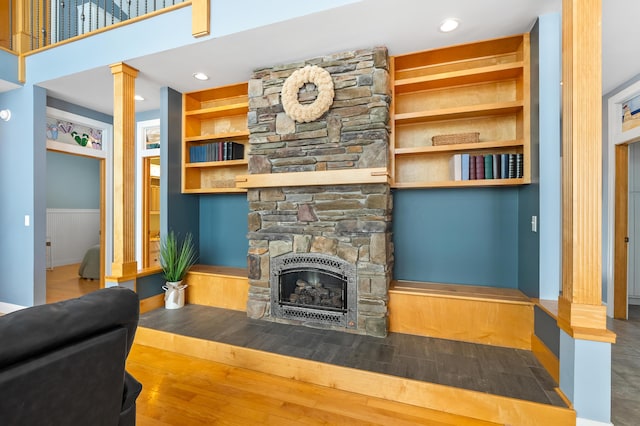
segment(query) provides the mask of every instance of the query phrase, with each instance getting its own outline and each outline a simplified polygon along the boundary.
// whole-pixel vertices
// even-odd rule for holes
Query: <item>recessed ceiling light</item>
[[[459,21],[456,19],[451,18],[444,20],[440,25],[439,30],[442,32],[450,32],[454,30],[459,26]]]
[[[193,77],[199,80],[204,81],[208,80],[210,78],[205,73],[199,72],[197,72],[193,74]]]
[[[136,95],[138,94],[134,95],[134,100],[137,101],[143,101],[145,98],[140,95]]]

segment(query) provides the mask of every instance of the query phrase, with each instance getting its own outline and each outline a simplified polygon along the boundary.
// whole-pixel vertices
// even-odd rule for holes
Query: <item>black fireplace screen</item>
[[[355,328],[357,317],[357,292],[355,266],[337,257],[316,253],[283,255],[271,259],[271,314],[276,318]]]
[[[347,282],[346,277],[314,269],[304,269],[300,270],[292,270],[280,275],[279,292],[279,300],[281,304],[293,306],[313,307],[323,309],[342,312],[346,311],[347,301],[346,286]]]

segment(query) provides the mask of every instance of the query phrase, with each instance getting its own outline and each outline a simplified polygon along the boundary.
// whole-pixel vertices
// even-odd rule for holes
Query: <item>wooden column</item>
[[[23,54],[31,50],[31,34],[30,19],[31,15],[30,0],[16,0],[14,4],[13,17],[14,19],[13,50],[18,53]]]
[[[111,65],[111,69],[114,79],[114,98],[113,127],[114,131],[113,144],[113,255],[111,278],[129,278],[136,275],[137,269],[137,264],[135,256],[135,102],[134,98],[135,80],[139,71],[123,63]]]
[[[202,37],[210,34],[210,8],[211,0],[192,0],[192,37]]]
[[[559,299],[558,324],[573,337],[576,328],[606,330],[606,308],[602,303],[602,266],[601,262],[602,194],[601,181],[602,177],[601,38],[601,0],[563,0],[562,29],[563,103],[562,190],[563,225],[562,294]]]

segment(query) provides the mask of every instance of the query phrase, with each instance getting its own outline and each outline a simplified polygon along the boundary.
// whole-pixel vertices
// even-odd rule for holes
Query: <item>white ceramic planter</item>
[[[178,309],[184,307],[185,295],[185,290],[187,287],[187,285],[182,285],[182,281],[177,282],[166,282],[166,285],[162,287],[165,291],[165,309]]]

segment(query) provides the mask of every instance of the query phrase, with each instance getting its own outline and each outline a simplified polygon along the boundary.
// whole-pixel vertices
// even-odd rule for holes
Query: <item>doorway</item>
[[[104,257],[104,193],[103,186],[106,160],[89,156],[76,155],[49,149],[47,153],[47,192],[46,227],[46,302],[50,303],[80,296],[104,287],[105,266]]]
[[[160,230],[160,156],[155,157],[143,157],[143,166],[144,182],[142,190],[143,204],[143,258],[143,269],[160,265],[159,258]]]
[[[46,123],[46,235],[46,302],[50,302],[75,297],[105,286],[105,276],[109,274],[113,241],[110,233],[113,214],[112,207],[112,140],[113,126],[108,123],[47,106]],[[65,288],[49,291],[49,278]],[[80,269],[86,256],[91,256],[91,263],[86,271]]]
[[[615,202],[614,235],[614,319],[628,319],[628,304],[640,304],[640,251],[640,143],[632,143],[615,146]]]

